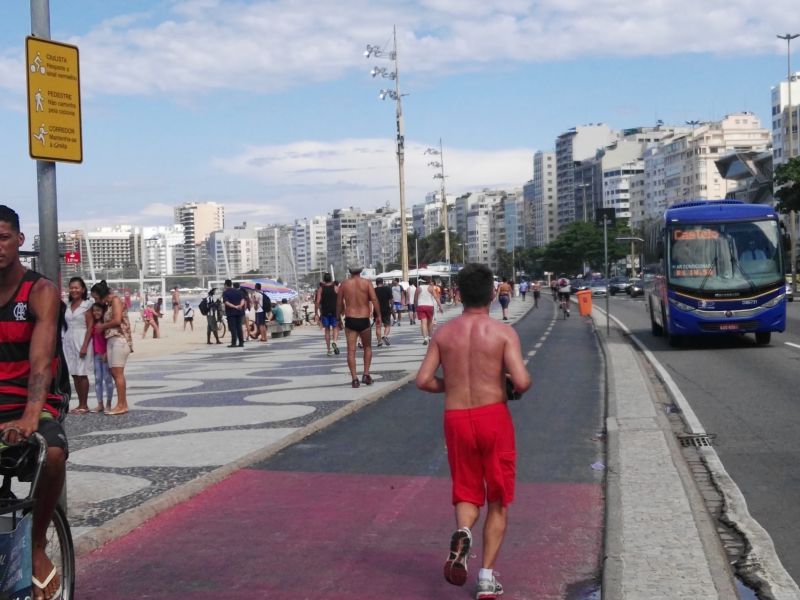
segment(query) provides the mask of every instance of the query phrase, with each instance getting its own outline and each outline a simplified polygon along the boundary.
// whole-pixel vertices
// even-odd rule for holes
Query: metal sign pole
[[[39,271],[61,287],[59,261],[57,202],[56,169],[55,162],[38,160],[37,166],[38,209],[39,227]],[[49,0],[31,0],[31,34],[36,37],[50,40],[50,21]]]
[[[608,274],[608,218],[604,213],[603,217],[604,233],[604,257],[606,289],[605,299],[606,321],[606,332],[608,337],[610,330],[609,296]]]

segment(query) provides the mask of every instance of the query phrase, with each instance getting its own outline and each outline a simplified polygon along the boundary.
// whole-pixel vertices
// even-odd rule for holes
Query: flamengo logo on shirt
[[[13,315],[17,321],[22,321],[26,320],[26,314],[27,308],[26,303],[22,302],[18,302],[15,306],[13,310]]]

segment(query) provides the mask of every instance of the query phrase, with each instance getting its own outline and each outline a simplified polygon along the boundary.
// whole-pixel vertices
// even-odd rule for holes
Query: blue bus
[[[645,293],[653,335],[664,335],[672,346],[678,345],[684,336],[754,333],[757,344],[769,344],[772,331],[785,331],[786,309],[784,251],[787,242],[774,209],[767,205],[747,204],[732,200],[698,201],[675,205],[666,210],[657,235],[656,246],[659,259],[654,275],[648,278]]]

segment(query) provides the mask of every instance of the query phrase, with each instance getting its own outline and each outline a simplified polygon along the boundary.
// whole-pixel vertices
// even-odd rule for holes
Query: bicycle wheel
[[[220,338],[224,337],[227,331],[227,329],[225,323],[221,320],[220,319],[217,323],[217,331],[218,335]]]
[[[46,550],[48,557],[56,568],[61,581],[62,591],[60,598],[64,600],[74,600],[75,572],[75,560],[73,542],[70,528],[62,508],[57,505],[46,534],[47,543]]]

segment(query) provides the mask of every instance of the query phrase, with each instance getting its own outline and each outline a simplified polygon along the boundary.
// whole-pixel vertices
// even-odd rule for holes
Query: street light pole
[[[381,77],[394,80],[395,84],[395,90],[382,89],[379,96],[382,100],[388,97],[396,101],[396,148],[398,163],[400,207],[401,267],[404,281],[408,281],[409,264],[405,196],[404,157],[404,128],[402,106],[402,97],[399,84],[399,68],[397,48],[396,25],[393,29],[393,50],[387,54],[380,47],[369,45],[364,53],[365,57],[387,58],[394,62],[394,72],[389,72],[384,68],[375,67],[370,74],[374,77],[380,75]]]
[[[791,40],[800,37],[800,34],[793,34],[787,33],[784,35],[776,35],[780,39],[786,40],[787,44],[787,93],[788,115],[788,141],[789,143],[787,161],[793,157],[794,153],[793,112],[792,100],[791,47]],[[796,295],[797,289],[797,284],[796,280],[797,272],[796,265],[797,235],[796,211],[791,209],[789,213],[790,225],[790,253],[792,290]]]

